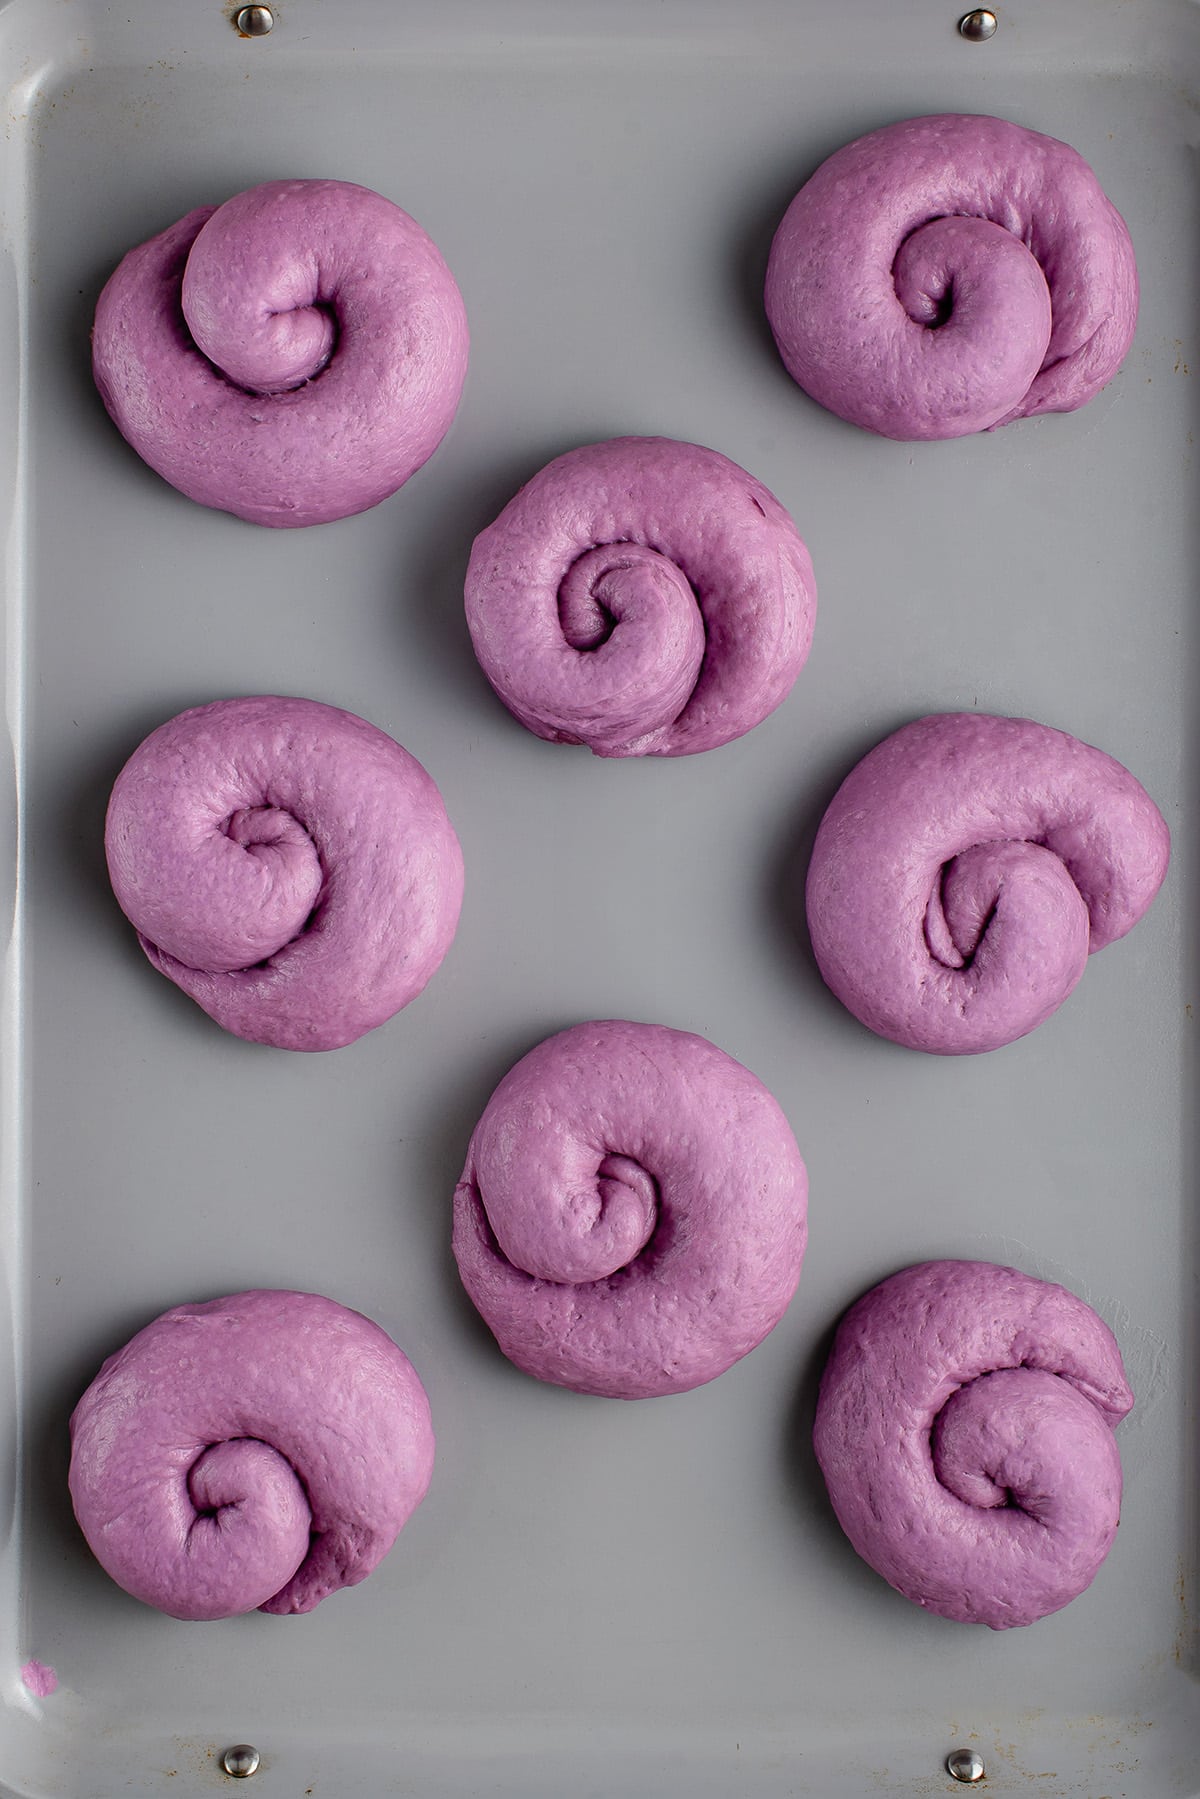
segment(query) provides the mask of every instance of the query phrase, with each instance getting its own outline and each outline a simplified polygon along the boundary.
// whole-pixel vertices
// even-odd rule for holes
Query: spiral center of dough
[[[955,298],[955,276],[944,254],[938,256],[934,241],[939,234],[932,229],[942,223],[943,215],[925,221],[906,237],[897,253],[893,266],[893,282],[897,296],[908,315],[914,322],[934,330],[946,324],[953,314]]]
[[[146,942],[189,969],[209,973],[233,973],[255,969],[302,936],[310,926],[324,886],[324,872],[318,848],[302,822],[286,810],[265,802],[238,808],[221,819],[205,809],[189,821],[179,841],[164,848],[157,862],[140,872],[142,902],[136,922]]]
[[[187,1474],[186,1488],[190,1516],[185,1512],[184,1548],[195,1592],[191,1595],[192,1616],[223,1616],[260,1607],[285,1587],[308,1557],[312,1536],[312,1520],[307,1494],[291,1463],[267,1442],[249,1437],[219,1441],[200,1452]]]
[[[232,970],[252,967],[272,956],[302,935],[309,924],[323,885],[323,872],[316,847],[304,824],[288,811],[265,803],[236,810],[225,821],[221,832],[245,856],[242,876],[251,883],[251,892],[235,901],[240,915],[227,920],[237,939],[224,959]],[[211,953],[206,962],[192,966],[214,967]]]
[[[563,636],[573,649],[584,651],[595,650],[609,639],[618,621],[618,614],[613,610],[614,589],[619,583],[619,575],[631,566],[630,560],[621,560],[620,546],[601,546],[586,552],[572,564],[561,584],[558,593],[559,618]]]
[[[196,1515],[196,1523],[221,1519],[223,1515],[253,1504],[263,1505],[269,1499],[267,1488],[280,1488],[292,1494],[297,1488],[303,1498],[303,1490],[292,1466],[274,1447],[258,1438],[229,1438],[210,1445],[199,1454],[189,1469],[187,1479],[188,1494]]]
[[[632,1157],[612,1153],[602,1160],[596,1177],[601,1204],[599,1222],[615,1244],[623,1246],[628,1250],[622,1266],[640,1254],[653,1236],[658,1219],[659,1197],[658,1185],[653,1175]]]
[[[973,879],[969,851],[966,856],[953,858],[941,867],[928,904],[925,923],[926,943],[932,957],[948,970],[959,971],[970,968],[996,912],[999,899],[999,878],[981,882],[976,871]]]
[[[567,571],[558,590],[559,619],[565,640],[577,651],[592,651],[606,644],[620,623],[648,609],[696,607],[696,596],[685,574],[671,558],[643,544],[619,542],[592,547],[577,558]]]
[[[330,362],[339,341],[336,283],[324,276],[318,259],[306,254],[280,255],[254,267],[254,280],[230,280],[230,260],[253,263],[253,249],[225,231],[224,222],[215,214],[204,224],[190,249],[183,272],[180,301],[184,321],[197,348],[224,377],[248,393],[269,396],[295,390],[318,376]]]
[[[1057,1529],[1078,1518],[1080,1507],[1103,1503],[1104,1478],[1095,1478],[1081,1497],[1080,1469],[1093,1466],[1110,1473],[1115,1454],[1110,1426],[1094,1405],[1070,1380],[1049,1370],[1022,1363],[977,1377],[954,1391],[934,1422],[931,1444],[936,1476],[943,1487],[973,1508],[1019,1512],[1040,1526]]]
[[[517,1246],[516,1262],[528,1271],[560,1283],[577,1284],[605,1280],[633,1263],[648,1245],[657,1227],[660,1191],[655,1177],[634,1157],[620,1153],[604,1154],[592,1178],[567,1189],[558,1223],[543,1232],[535,1248],[526,1242]]]
[[[305,860],[312,849],[312,841],[303,824],[291,813],[285,809],[267,803],[241,808],[230,814],[223,827],[226,835],[250,854],[267,863],[277,854],[285,863],[294,863],[298,855]]]
[[[1089,912],[1071,874],[1059,856],[1044,845],[1023,839],[975,845],[942,864],[933,887],[924,918],[925,945],[933,961],[955,974],[969,974],[976,989],[989,980],[1011,991],[1015,971],[1036,966],[1042,995],[1054,989],[1056,1005],[1077,982],[1089,953]]]
[[[980,1509],[1021,1509],[1019,1498],[1005,1477],[1006,1426],[1011,1425],[1011,1416],[1002,1415],[1004,1382],[996,1376],[1022,1373],[1020,1367],[990,1372],[958,1387],[937,1415],[930,1433],[930,1447],[937,1479],[941,1485],[965,1503]]]
[[[476,1182],[469,1183],[487,1218],[498,1248],[509,1265],[533,1278],[559,1285],[580,1285],[605,1280],[635,1262],[654,1236],[659,1216],[659,1182],[636,1158],[617,1152],[602,1154],[597,1164],[583,1148],[560,1185],[551,1173],[542,1193],[542,1204],[529,1204],[529,1190],[488,1189]],[[533,1170],[533,1188],[540,1186],[542,1171]]]
[[[316,299],[310,303],[266,314],[251,356],[243,349],[231,356],[228,351],[223,352],[226,364],[232,361],[241,374],[241,381],[228,366],[218,365],[221,373],[252,395],[270,397],[299,390],[318,378],[331,363],[338,349],[340,326],[336,307],[330,302]]]
[[[577,557],[548,596],[558,615],[549,614],[547,693],[554,695],[553,711],[542,710],[559,721],[551,734],[558,742],[587,743],[600,755],[640,754],[653,734],[677,720],[695,691],[707,650],[706,624],[697,593],[684,571],[669,556],[638,542],[619,541],[592,546]]]

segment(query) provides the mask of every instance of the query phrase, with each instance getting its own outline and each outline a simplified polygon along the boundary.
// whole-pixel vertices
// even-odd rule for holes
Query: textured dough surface
[[[1084,1302],[1062,1287],[989,1262],[938,1261],[907,1268],[874,1288],[853,1306],[840,1325],[822,1381],[813,1435],[816,1451],[839,1522],[859,1555],[906,1598],[945,1617],[1001,1629],[1030,1623],[1065,1606],[1090,1584],[1111,1546],[1118,1525],[1122,1480],[1114,1429],[1134,1404],[1112,1332]]]
[[[435,1445],[427,1397],[413,1366],[386,1333],[368,1319],[325,1298],[297,1292],[256,1290],[166,1311],[106,1362],[72,1414],[70,1488],[77,1519],[97,1559],[113,1579],[136,1598],[182,1620],[216,1619],[257,1609],[278,1614],[307,1612],[336,1590],[359,1583],[380,1563],[427,1491]]]
[[[373,191],[338,180],[271,181],[237,195],[220,207],[201,207],[125,256],[101,293],[92,334],[96,385],[117,427],[146,462],[187,497],[261,525],[302,527],[365,511],[393,493],[432,455],[454,417],[467,369],[468,330],[461,294],[434,243],[406,212]]]
[[[535,1377],[584,1392],[631,1399],[681,1392],[713,1379],[757,1345],[778,1322],[797,1287],[806,1241],[807,1175],[793,1134],[778,1104],[754,1075],[702,1037],[654,1025],[605,1020],[572,1027],[544,1041],[514,1066],[497,1087],[472,1137],[455,1200],[453,1246],[464,1285],[509,1360]]]
[[[848,776],[822,819],[808,872],[806,902],[812,946],[824,980],[844,1005],[871,1030],[907,1046],[944,1055],[994,1049],[1027,1033],[1056,1011],[1081,977],[1088,956],[1127,933],[1148,909],[1166,874],[1170,850],[1168,828],[1155,805],[1132,775],[1111,757],[1067,734],[1033,722],[971,713],[934,715],[905,726],[871,751]]]
[[[135,751],[116,781],[107,811],[106,850],[113,888],[149,959],[226,1029],[243,1038],[288,1049],[321,1050],[344,1046],[393,1016],[422,990],[441,963],[456,930],[463,890],[462,854],[435,784],[418,762],[386,734],[354,715],[308,699],[255,697],[216,702],[182,713],[155,730]]]
[[[555,742],[582,743],[603,756],[682,755],[719,746],[753,729],[787,697],[809,653],[817,596],[811,560],[790,516],[762,484],[716,451],[663,438],[622,438],[578,448],[554,460],[530,480],[474,543],[466,581],[466,617],[479,662],[498,696],[530,732]]]
[[[794,198],[774,238],[766,281],[766,311],[782,358],[796,382],[831,412],[881,435],[904,440],[955,438],[1045,411],[1071,411],[1087,403],[1115,374],[1132,343],[1138,312],[1138,278],[1129,232],[1084,159],[1064,143],[1000,119],[969,115],[936,115],[884,127],[845,146],[827,160]]]

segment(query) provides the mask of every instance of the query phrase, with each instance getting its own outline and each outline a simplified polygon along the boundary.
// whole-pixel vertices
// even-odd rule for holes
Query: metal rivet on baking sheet
[[[260,1766],[260,1755],[256,1748],[248,1744],[239,1744],[226,1749],[222,1757],[222,1766],[225,1773],[233,1778],[246,1778],[255,1774]]]
[[[947,1771],[955,1780],[965,1783],[976,1783],[983,1780],[985,1775],[985,1766],[982,1756],[974,1749],[960,1749],[954,1751],[948,1756],[946,1764]]]
[[[976,42],[986,41],[994,36],[998,28],[998,21],[994,12],[983,8],[970,10],[958,22],[959,34],[969,41]]]
[[[254,37],[266,36],[272,29],[275,22],[271,9],[268,5],[255,4],[242,6],[234,16],[234,25],[243,36]]]

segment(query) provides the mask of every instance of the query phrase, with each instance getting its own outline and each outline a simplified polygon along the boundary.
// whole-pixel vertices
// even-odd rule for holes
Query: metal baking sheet
[[[1196,423],[1200,9],[1186,0],[1012,0],[990,44],[965,44],[944,0],[281,0],[270,38],[241,40],[216,0],[11,0],[0,11],[4,87],[0,302],[7,720],[4,863],[15,919],[5,964],[0,1659],[2,1792],[70,1799],[224,1791],[223,1746],[256,1743],[261,1795],[576,1798],[946,1794],[945,1753],[967,1743],[986,1756],[989,1793],[1163,1799],[1200,1792],[1196,1628],[1196,961]],[[536,1385],[505,1364],[459,1290],[448,1247],[450,1197],[470,1129],[498,1076],[547,1031],[593,1016],[633,1016],[701,1031],[756,1070],[786,1107],[811,1170],[811,1246],[797,1301],[768,1342],[714,1385],[676,1399],[623,1405]],[[306,532],[267,532],[191,505],[145,469],[110,427],[89,381],[88,323],[116,257],[193,206],[293,174],[342,176],[388,193],[430,229],[462,285],[474,332],[466,399],[445,445],[401,494],[368,515]],[[461,930],[443,970],[410,1010],[349,1050],[308,1058],[239,1043],[148,968],[107,890],[100,835],[108,786],[143,733],[189,703],[261,690],[316,696],[368,716],[421,757],[439,783],[464,844],[469,883]],[[1138,339],[1122,373],[1088,409],[949,444],[903,446],[858,433],[807,402],[774,357],[758,300],[769,235],[794,189],[835,146],[885,121],[942,109],[1000,113],[1076,144],[1131,224],[1145,289]],[[377,1575],[303,1619],[180,1625],[129,1600],[99,1571],[73,1525],[66,1488],[68,1412],[104,1355],[166,1306],[257,1284],[316,1288],[377,1318],[409,1352],[429,1387],[440,1444],[432,1492]],[[872,1039],[824,992],[803,939],[801,877],[818,816],[848,767],[890,728],[925,711],[969,707],[1038,717],[1106,748],[1142,778],[1176,833],[1173,873],[1146,922],[1092,963],[1074,998],[1036,1035],[990,1056],[943,1061]],[[834,1524],[808,1444],[816,1379],[837,1315],[894,1267],[935,1256],[994,1257],[1065,1282],[1099,1309],[1121,1338],[1139,1405],[1120,1433],[1127,1493],[1118,1543],[1092,1589],[1061,1615],[1001,1636],[922,1615],[858,1562]],[[789,702],[749,738],[692,760],[607,763],[533,739],[495,701],[471,658],[460,594],[470,539],[544,460],[575,443],[640,431],[710,443],[754,471],[790,506],[815,557],[821,600],[814,652]],[[31,1656],[56,1667],[58,1692],[36,1701],[17,1674]]]

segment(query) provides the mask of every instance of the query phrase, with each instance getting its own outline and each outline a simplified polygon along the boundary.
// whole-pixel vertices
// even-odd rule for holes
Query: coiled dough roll
[[[750,731],[788,695],[809,652],[817,600],[811,560],[791,518],[766,488],[731,461],[710,449],[660,438],[621,438],[568,451],[537,473],[474,542],[466,582],[466,616],[479,662],[500,699],[531,732],[550,741],[588,745],[599,756],[682,755],[716,747]]]
[[[823,977],[836,996],[870,1029],[901,1044],[941,1054],[975,1053],[995,1048],[1028,1033],[1053,1013],[1077,984],[1089,956],[1128,932],[1147,910],[1166,876],[1170,833],[1156,806],[1133,776],[1112,758],[1066,734],[1031,721],[973,714],[932,715],[902,728],[870,752],[844,781],[820,824],[807,877],[807,914],[813,949]]]
[[[1060,141],[1000,119],[974,115],[935,115],[884,127],[841,148],[822,165],[791,202],[772,244],[765,289],[766,312],[784,363],[798,384],[827,409],[869,430],[901,440],[954,438],[1042,412],[1076,410],[1114,376],[1134,339],[1139,285],[1129,231],[1082,156]]]
[[[306,699],[255,697],[216,702],[184,712],[155,730],[132,755],[115,783],[107,814],[105,847],[114,891],[148,958],[224,1028],[243,1038],[288,1049],[321,1050],[344,1046],[384,1022],[417,996],[439,966],[455,933],[463,892],[463,858],[438,790],[419,762],[386,734],[351,713]]]
[[[842,1320],[823,1376],[813,1434],[816,1451],[839,1522],[859,1555],[909,1600],[943,1616],[1000,1629],[1029,1624],[1069,1603],[1090,1584],[1111,1546],[1119,1520],[1123,1476],[1113,1429],[1134,1405],[1117,1344],[1110,1330],[1084,1302],[1060,1286],[988,1262],[938,1261],[907,1268],[865,1294]]]
[[[754,1075],[702,1037],[654,1025],[605,1020],[572,1027],[544,1041],[515,1065],[496,1088],[472,1137],[454,1205],[453,1246],[464,1285],[510,1361],[537,1378],[589,1393],[633,1399],[680,1392],[712,1379],[757,1345],[780,1319],[798,1283],[806,1240],[807,1175],[793,1135],[779,1105]]]
[[[254,1290],[199,1304],[178,1306],[159,1317],[105,1363],[72,1414],[70,1485],[76,1516],[94,1554],[112,1578],[133,1596],[179,1619],[217,1619],[258,1609],[279,1614],[308,1612],[334,1591],[360,1582],[380,1563],[429,1488],[435,1444],[427,1396],[411,1363],[382,1329],[361,1315],[320,1296],[287,1291]]]
[[[125,256],[100,295],[93,333],[93,367],[98,389],[117,427],[146,462],[188,498],[265,526],[304,526],[363,512],[397,490],[434,452],[454,417],[467,369],[468,330],[461,294],[434,243],[407,213],[372,190],[338,180],[271,181],[238,194],[220,207],[201,207]]]

